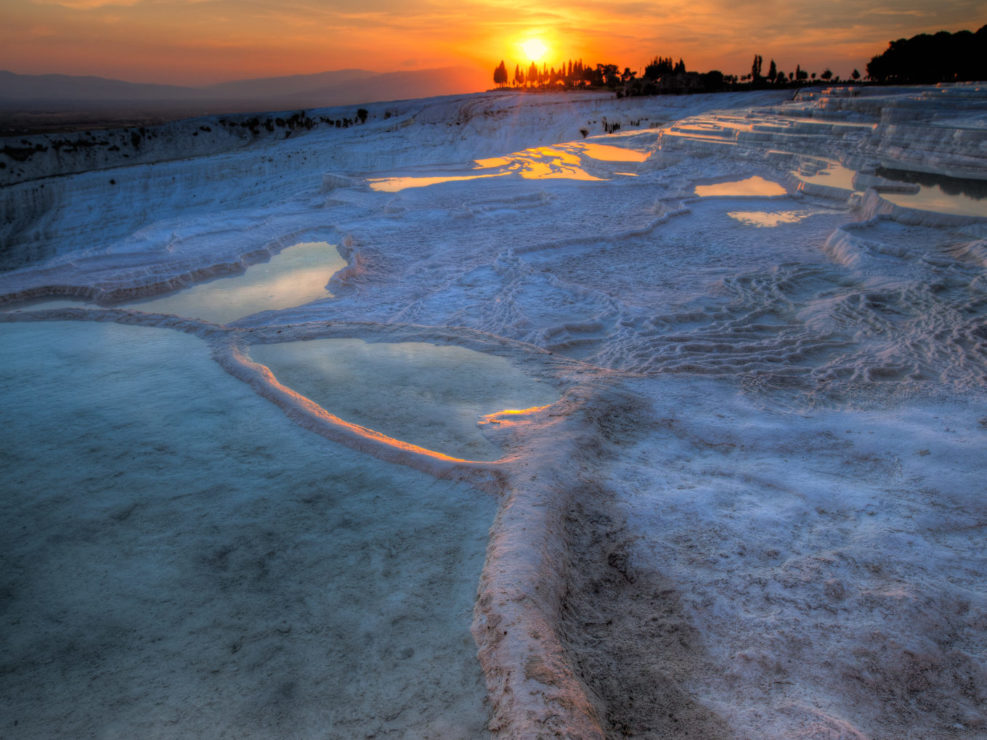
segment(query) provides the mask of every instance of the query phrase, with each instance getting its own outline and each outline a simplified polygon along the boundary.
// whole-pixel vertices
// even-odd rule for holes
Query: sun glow
[[[546,43],[538,38],[530,38],[519,43],[519,45],[528,61],[537,63],[542,61],[548,53],[549,49]]]

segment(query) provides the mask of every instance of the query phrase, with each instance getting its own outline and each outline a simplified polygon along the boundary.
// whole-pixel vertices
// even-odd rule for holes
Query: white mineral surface
[[[601,94],[488,94],[371,105],[365,124],[345,109],[180,121],[151,130],[27,137],[0,171],[0,453],[4,461],[0,735],[14,737],[387,737],[984,738],[987,722],[987,87],[964,85],[929,88],[863,88],[620,99]]]

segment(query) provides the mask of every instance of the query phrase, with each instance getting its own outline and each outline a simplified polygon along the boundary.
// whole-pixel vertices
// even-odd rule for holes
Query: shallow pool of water
[[[790,211],[733,211],[726,213],[729,217],[745,225],[763,228],[773,228],[783,224],[797,223],[813,215],[813,211],[806,210]]]
[[[335,246],[323,242],[306,242],[288,247],[275,255],[267,262],[250,265],[243,274],[213,279],[161,297],[143,299],[118,305],[144,312],[170,314],[222,324],[262,311],[289,308],[332,296],[326,287],[332,275],[347,265]],[[2,310],[42,310],[78,307],[93,308],[96,304],[74,299],[51,298],[23,302],[6,307]]]
[[[582,144],[574,145],[564,144],[552,147],[534,147],[502,157],[482,159],[476,160],[476,165],[483,169],[498,168],[519,174],[525,179],[563,179],[587,181],[598,181],[604,179],[586,172],[580,150]]]
[[[892,203],[904,207],[947,214],[987,218],[987,199],[978,199],[962,193],[948,193],[937,185],[932,186],[920,185],[917,193],[903,193],[885,192],[880,195]]]
[[[498,173],[494,174],[460,175],[414,176],[406,176],[369,179],[370,189],[381,192],[399,192],[406,189],[424,187],[451,182],[458,182],[504,176],[509,173]]]
[[[442,481],[353,452],[302,429],[213,363],[203,340],[168,330],[100,323],[59,322],[0,325],[0,450],[4,472],[0,485],[0,517],[3,521],[0,632],[2,654],[0,736],[9,737],[467,737],[485,736],[485,689],[470,630],[471,612],[496,502],[466,485]]]
[[[260,311],[282,309],[333,296],[326,287],[332,275],[347,265],[335,246],[322,242],[308,242],[288,247],[272,257],[270,261],[251,265],[242,275],[211,280],[163,297],[129,303],[123,306],[151,313],[166,313],[223,324]]]
[[[593,159],[609,162],[640,163],[645,161],[650,157],[650,153],[627,148],[590,142],[582,142],[574,146]]]
[[[558,392],[548,384],[535,380],[511,364],[507,359],[455,346],[440,346],[423,342],[369,343],[359,339],[327,339],[252,346],[249,353],[256,361],[268,366],[282,384],[291,388],[347,422],[369,427],[390,437],[454,457],[477,460],[493,460],[502,456],[504,451],[487,439],[479,424],[485,416],[507,409],[524,409],[550,404],[558,399]]]
[[[800,180],[807,183],[817,184],[853,192],[857,190],[853,182],[855,171],[833,161],[825,161],[824,166],[818,167],[804,167],[792,172]]]
[[[769,197],[785,195],[786,191],[784,187],[777,183],[758,176],[754,176],[742,180],[695,186],[695,195],[702,197],[748,196],[756,196]]]

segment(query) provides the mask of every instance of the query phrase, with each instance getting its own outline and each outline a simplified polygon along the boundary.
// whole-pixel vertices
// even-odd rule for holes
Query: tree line
[[[526,88],[539,88],[552,86],[575,87],[594,87],[613,86],[621,81],[621,73],[615,65],[598,64],[594,66],[585,66],[582,60],[569,60],[557,69],[544,64],[540,68],[532,61],[526,69],[516,64],[512,78],[503,60],[494,71],[494,82],[501,87],[511,84],[515,87]],[[625,67],[624,79],[637,74]]]
[[[873,57],[867,65],[868,78],[878,83],[891,84],[929,84],[943,82],[987,80],[987,24],[975,32],[966,30],[953,33],[941,31],[933,35],[920,34],[910,38],[891,41],[887,50],[880,55]]]
[[[557,68],[544,64],[540,67],[533,62],[525,69],[516,64],[512,77],[503,60],[494,70],[493,80],[498,87],[528,90],[577,89],[612,89],[620,96],[627,96],[690,92],[713,92],[727,90],[759,89],[772,86],[794,86],[817,80],[817,75],[803,70],[797,65],[795,70],[787,73],[778,70],[775,61],[771,60],[767,74],[762,74],[762,57],[755,56],[751,73],[743,76],[726,75],[717,70],[702,73],[688,70],[683,59],[673,62],[672,58],[656,57],[649,62],[640,76],[637,71],[614,64],[587,65],[580,60],[570,60]],[[827,69],[818,78],[836,83],[840,79]],[[858,80],[861,76],[855,69],[853,79]]]
[[[529,90],[578,89],[611,89],[621,96],[799,87],[821,81],[831,84],[856,84],[864,81],[856,68],[847,80],[842,80],[829,69],[817,74],[798,66],[786,72],[771,58],[765,71],[762,55],[755,54],[750,72],[741,76],[724,74],[718,70],[703,72],[688,71],[683,58],[674,63],[671,57],[654,57],[645,67],[643,73],[615,64],[586,64],[581,60],[570,60],[557,67],[530,63],[526,69],[516,64],[512,76],[503,59],[494,70],[493,79],[497,87]],[[963,31],[952,34],[942,31],[934,35],[925,34],[890,42],[888,50],[872,59],[867,65],[867,82],[880,84],[928,83],[976,80],[987,80],[987,25],[975,32]]]

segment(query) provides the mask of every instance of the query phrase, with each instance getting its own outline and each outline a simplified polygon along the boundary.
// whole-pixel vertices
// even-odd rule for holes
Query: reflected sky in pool
[[[152,313],[167,313],[224,324],[239,318],[261,311],[288,308],[331,296],[326,286],[333,274],[347,264],[335,247],[325,242],[308,242],[288,247],[273,257],[269,262],[251,265],[242,275],[212,280],[163,297],[125,304],[126,307]]]
[[[756,196],[769,197],[785,195],[787,190],[779,184],[759,176],[753,176],[743,180],[700,185],[695,186],[695,194],[702,197],[749,196]]]
[[[279,382],[315,402],[330,413],[350,423],[365,426],[396,439],[459,458],[494,461],[504,452],[485,437],[478,425],[487,416],[509,409],[527,409],[552,403],[558,399],[556,389],[525,374],[506,359],[460,347],[436,345],[422,342],[369,343],[359,339],[324,339],[251,346],[249,356],[270,368]]]

